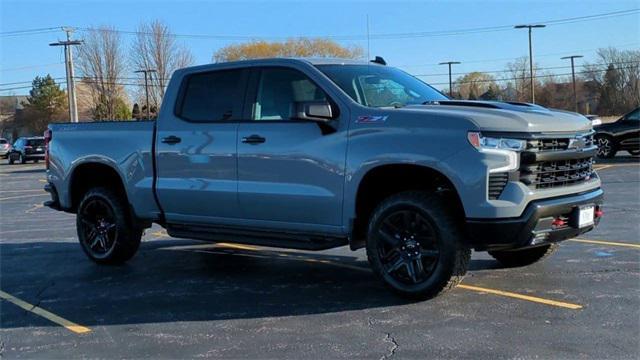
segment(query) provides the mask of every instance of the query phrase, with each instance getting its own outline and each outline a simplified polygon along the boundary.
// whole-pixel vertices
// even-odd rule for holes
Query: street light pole
[[[573,90],[574,104],[575,108],[575,112],[578,112],[578,104],[576,87],[575,72],[574,63],[574,59],[584,57],[581,55],[574,55],[570,56],[563,57],[560,59],[570,59],[571,63],[572,78]]]
[[[453,97],[452,90],[452,65],[455,64],[461,64],[460,62],[454,61],[449,61],[447,62],[442,62],[438,64],[441,65],[448,65],[449,83],[449,96],[452,97]]]
[[[543,28],[547,25],[539,24],[535,25],[517,25],[513,27],[516,29],[528,28],[529,48],[529,54],[530,76],[531,100],[531,102],[535,104],[535,90],[533,70],[533,62],[532,39],[532,28]]]
[[[61,28],[66,32],[67,40],[48,44],[51,46],[64,46],[65,56],[65,64],[67,88],[69,108],[70,122],[78,122],[78,117],[74,79],[74,71],[72,51],[72,46],[77,45],[81,45],[84,41],[71,40],[71,34],[75,29],[68,27]]]
[[[147,114],[147,120],[151,119],[150,118],[150,106],[149,101],[148,80],[148,74],[156,72],[156,70],[154,69],[143,69],[135,71],[135,73],[144,73],[145,85],[146,102]]]

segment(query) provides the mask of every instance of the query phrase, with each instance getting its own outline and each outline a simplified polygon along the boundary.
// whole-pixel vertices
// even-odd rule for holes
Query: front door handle
[[[243,143],[254,144],[264,143],[266,140],[265,138],[258,135],[252,135],[250,136],[241,138]]]
[[[172,135],[167,137],[162,138],[161,142],[168,144],[174,144],[179,143],[181,142],[181,138]]]

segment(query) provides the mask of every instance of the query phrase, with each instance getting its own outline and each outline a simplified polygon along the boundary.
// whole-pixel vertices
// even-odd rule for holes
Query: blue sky
[[[89,27],[107,24],[121,30],[133,31],[141,21],[160,19],[169,24],[175,34],[237,35],[263,37],[324,36],[357,36],[357,40],[340,40],[344,45],[360,45],[366,50],[366,19],[368,14],[371,34],[409,33],[464,29],[545,21],[640,8],[640,1],[433,1],[411,2],[392,1],[382,2],[349,1],[293,2],[273,1],[269,2],[159,1],[59,1],[1,0],[0,32],[61,26]],[[370,55],[381,55],[392,65],[398,66],[411,73],[434,75],[421,77],[428,82],[438,84],[447,82],[446,68],[436,63],[454,59],[463,63],[454,68],[454,72],[486,71],[503,70],[508,61],[528,54],[526,30],[509,30],[450,36],[435,36],[393,39],[373,39],[370,43]],[[551,26],[534,32],[534,49],[538,65],[542,67],[567,66],[568,62],[559,57],[575,54],[585,55],[581,61],[594,61],[596,48],[613,46],[625,49],[640,49],[640,13],[630,15]],[[17,36],[0,36],[0,84],[30,81],[36,76],[49,73],[55,77],[64,77],[63,53],[60,48],[48,47],[49,43],[63,38],[63,31],[49,33]],[[209,63],[215,49],[234,42],[233,40],[180,38],[193,52],[197,64]],[[2,91],[0,95],[28,93],[28,89],[18,89],[11,92]],[[132,36],[123,34],[123,40],[130,43]],[[569,69],[553,69],[558,73],[566,73]],[[29,84],[17,84],[15,88]]]

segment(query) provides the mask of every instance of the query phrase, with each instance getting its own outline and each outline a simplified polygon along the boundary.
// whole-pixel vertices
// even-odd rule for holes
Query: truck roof
[[[200,71],[225,67],[260,66],[279,65],[277,64],[283,65],[297,63],[305,63],[313,65],[360,65],[383,66],[379,64],[363,60],[359,60],[339,58],[317,58],[277,57],[275,58],[267,58],[244,60],[233,61],[200,65],[189,67],[182,69],[189,72],[196,71]]]

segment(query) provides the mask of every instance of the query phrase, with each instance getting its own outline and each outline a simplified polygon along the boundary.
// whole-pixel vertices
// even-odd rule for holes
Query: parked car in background
[[[40,160],[44,160],[45,156],[45,144],[44,137],[19,137],[16,141],[7,155],[10,165],[17,161],[23,164],[29,161],[33,161],[36,163]]]
[[[600,125],[594,127],[596,132],[595,137],[598,147],[598,156],[602,158],[613,158],[618,151],[625,150],[634,155],[640,155],[640,106],[614,122]]]
[[[8,140],[7,140],[4,138],[0,138],[0,158],[7,158],[7,156],[11,149],[11,145]]]
[[[602,121],[598,115],[585,115],[585,117],[591,121],[592,126],[598,126],[602,124]]]

